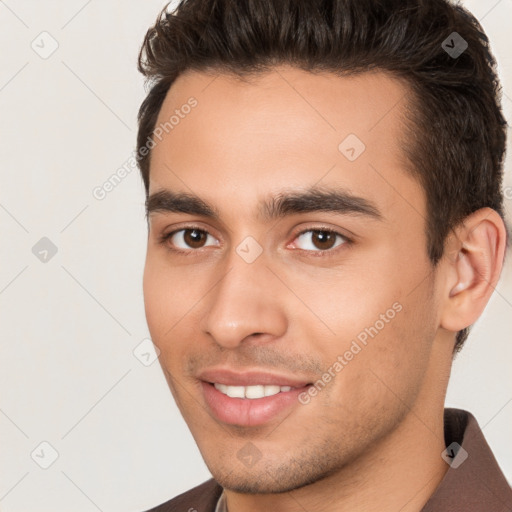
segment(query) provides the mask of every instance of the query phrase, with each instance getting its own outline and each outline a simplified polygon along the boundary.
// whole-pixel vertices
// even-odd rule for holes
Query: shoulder
[[[213,478],[193,488],[156,507],[145,512],[214,512],[217,501],[222,492],[222,488]]]
[[[445,437],[446,449],[441,456],[450,467],[434,493],[424,507],[421,512],[434,512],[442,510],[482,512],[511,510],[507,508],[512,504],[512,489],[501,470],[491,449],[487,442],[475,417],[467,411],[450,408],[446,408],[444,417]]]

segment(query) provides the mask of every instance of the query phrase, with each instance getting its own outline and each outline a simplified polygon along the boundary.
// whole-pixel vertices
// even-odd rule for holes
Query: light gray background
[[[193,440],[172,399],[158,362],[145,367],[132,351],[149,335],[144,317],[142,283],[146,238],[143,184],[135,168],[102,202],[91,193],[129,160],[135,146],[137,110],[144,96],[143,82],[136,69],[136,58],[143,36],[165,2],[161,0],[126,2],[111,0],[71,0],[65,1],[0,0],[0,124],[1,185],[0,190],[0,323],[2,332],[0,366],[0,512],[70,511],[141,511],[160,503],[210,477]],[[495,294],[454,366],[447,404],[474,412],[508,479],[512,481],[512,381],[511,376],[512,274],[510,259]],[[464,2],[481,21],[492,42],[505,90],[504,105],[507,120],[512,121],[512,40],[510,32],[512,0],[473,0]],[[33,245],[46,236],[57,246],[58,253],[44,264],[32,252]],[[510,157],[506,181],[508,213],[512,212],[512,179]],[[49,58],[42,59],[31,45],[46,53],[54,42],[41,32],[47,31],[60,46]],[[59,453],[56,461],[46,470],[37,465],[51,462],[52,449],[39,444],[45,440]]]

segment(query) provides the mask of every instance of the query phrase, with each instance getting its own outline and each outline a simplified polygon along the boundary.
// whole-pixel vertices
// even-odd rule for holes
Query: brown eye
[[[188,229],[184,231],[183,240],[189,247],[194,248],[201,248],[204,243],[207,237],[205,232],[194,229]]]
[[[195,228],[184,228],[170,233],[164,236],[164,242],[172,245],[179,249],[187,250],[200,249],[208,245],[219,245],[215,238],[206,231]],[[215,242],[207,244],[209,238]]]
[[[342,235],[334,231],[318,229],[316,230],[308,230],[301,233],[296,239],[301,241],[302,247],[297,247],[300,249],[318,252],[327,251],[345,243],[349,240]],[[339,242],[336,240],[339,239]]]
[[[313,243],[317,248],[325,250],[330,249],[333,247],[336,241],[336,236],[334,233],[325,231],[318,231],[313,234],[312,239]]]

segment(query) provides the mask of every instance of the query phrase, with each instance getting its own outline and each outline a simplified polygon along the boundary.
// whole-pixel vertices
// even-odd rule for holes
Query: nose
[[[238,254],[234,253],[227,264],[227,270],[208,296],[204,303],[207,310],[201,321],[201,329],[211,336],[217,344],[225,348],[236,349],[244,340],[255,339],[268,341],[269,338],[280,337],[287,331],[287,321],[283,301],[284,297],[282,284],[266,266],[266,261],[261,255],[255,262],[247,263]]]

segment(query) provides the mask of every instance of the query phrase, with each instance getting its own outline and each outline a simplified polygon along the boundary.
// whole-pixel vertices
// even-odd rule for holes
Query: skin
[[[193,95],[199,105],[153,147],[150,174],[150,195],[163,189],[196,194],[220,211],[219,221],[188,213],[151,212],[144,280],[145,309],[152,340],[161,352],[159,360],[174,398],[214,478],[225,488],[229,510],[246,511],[420,511],[449,468],[440,456],[444,449],[443,410],[456,332],[474,322],[482,312],[498,280],[504,255],[505,229],[499,214],[487,208],[474,213],[447,238],[445,255],[435,270],[427,257],[425,232],[426,200],[420,184],[407,173],[399,142],[404,130],[402,115],[408,92],[407,85],[381,72],[343,78],[329,74],[313,74],[288,66],[280,66],[246,83],[227,75],[188,72],[177,79],[166,97],[157,123],[164,122]],[[268,370],[315,382],[348,349],[357,335],[372,325],[397,302],[403,309],[306,405],[301,404],[263,425],[244,427],[218,422],[207,409],[197,374],[201,369],[221,365],[239,370]],[[311,186],[342,187],[376,204],[383,218],[322,212],[296,213],[268,224],[257,216],[258,201],[285,190],[302,190]],[[312,230],[325,227],[353,237],[353,244],[341,243],[329,251],[319,244]],[[186,247],[180,235],[159,244],[159,236],[188,226],[207,231],[203,243]],[[352,163],[337,148],[351,132],[364,142],[366,150]],[[264,252],[250,265],[235,250],[248,235],[256,239]],[[262,456],[251,468],[242,464],[236,453],[251,442]]]

